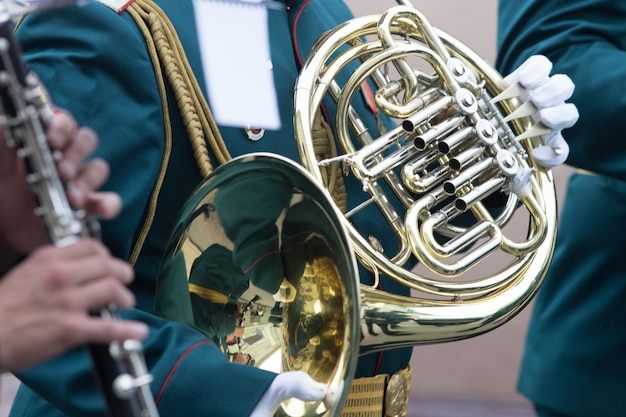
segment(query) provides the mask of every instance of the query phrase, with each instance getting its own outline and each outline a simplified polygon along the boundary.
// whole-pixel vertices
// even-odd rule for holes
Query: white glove
[[[574,90],[574,85],[572,81],[567,75],[561,74],[550,75],[552,64],[548,58],[542,55],[536,55],[529,58],[513,72],[504,79],[511,86],[519,83],[525,90],[524,94],[519,98],[523,101],[531,101],[537,110],[532,117],[536,123],[541,123],[551,130],[541,136],[543,145],[532,150],[532,155],[537,163],[547,168],[551,168],[564,163],[569,153],[569,147],[561,133],[562,129],[568,128],[574,125],[578,119],[579,115],[576,105],[564,102],[571,97]]]
[[[318,401],[324,399],[327,393],[327,386],[312,379],[312,377],[303,371],[292,371],[279,374],[275,378],[252,412],[250,417],[272,417],[282,402],[290,398],[296,398],[305,401]]]

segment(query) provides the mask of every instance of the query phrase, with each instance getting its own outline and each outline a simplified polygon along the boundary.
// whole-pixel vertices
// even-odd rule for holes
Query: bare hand
[[[133,280],[133,271],[129,265],[111,257],[106,248],[98,242],[90,239],[83,239],[77,243],[61,248],[48,245],[33,252],[26,260],[6,274],[0,282],[0,361],[4,369],[14,371],[53,357],[68,349],[88,342],[103,343],[128,339],[144,339],[148,332],[146,324],[130,321],[106,320],[88,314],[113,303],[123,308],[131,308],[135,302],[134,295],[124,286]]]
[[[77,128],[74,120],[66,113],[60,113],[52,119],[47,130],[47,136],[51,149],[60,151],[62,156],[57,165],[61,179],[70,184],[67,191],[70,202],[75,209],[84,209],[88,215],[95,215],[107,219],[115,217],[121,209],[121,200],[117,194],[95,191],[109,178],[109,165],[101,159],[94,159],[85,164],[85,159],[93,152],[97,145],[97,135],[88,128]],[[37,247],[49,241],[46,231],[34,214],[35,200],[25,179],[26,169],[23,161],[16,156],[15,150],[8,147],[3,133],[0,129],[0,193],[3,197],[0,201],[0,245],[3,255],[1,265],[8,265],[19,256],[28,253]]]

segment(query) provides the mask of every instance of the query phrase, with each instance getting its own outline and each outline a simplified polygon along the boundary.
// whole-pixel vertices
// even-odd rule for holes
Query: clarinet
[[[38,203],[35,213],[42,220],[48,231],[52,243],[58,246],[65,246],[84,237],[100,238],[98,222],[94,219],[86,219],[83,214],[72,209],[65,192],[65,188],[56,169],[56,156],[48,146],[45,127],[52,116],[51,106],[44,88],[35,76],[29,75],[18,44],[12,34],[12,16],[5,10],[0,10],[0,101],[2,108],[2,124],[8,145],[16,150],[17,155],[23,159],[27,168],[27,181]],[[145,363],[142,343],[137,340],[126,340],[121,343],[87,345],[97,384],[104,395],[109,417],[158,417],[158,412],[149,385],[153,381]],[[115,320],[119,319],[115,306],[111,305],[98,312],[92,312],[94,316]]]

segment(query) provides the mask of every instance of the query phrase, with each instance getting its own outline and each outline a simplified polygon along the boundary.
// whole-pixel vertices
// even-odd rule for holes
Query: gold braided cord
[[[160,170],[153,189],[148,206],[146,218],[131,252],[129,259],[131,265],[135,264],[140,253],[146,238],[153,222],[157,207],[158,199],[167,169],[172,147],[172,135],[169,110],[167,103],[167,95],[165,85],[157,56],[156,49],[148,28],[139,14],[133,9],[129,8],[129,12],[133,17],[146,40],[148,52],[152,59],[153,66],[162,103],[164,123],[164,151]]]
[[[157,53],[164,71],[171,85],[184,122],[201,175],[205,177],[213,171],[207,148],[207,142],[220,165],[231,159],[231,158],[211,112],[192,70],[177,34],[171,23],[163,11],[150,0],[136,0],[129,8],[137,11],[148,24],[156,47]]]
[[[200,172],[204,178],[213,172],[206,144],[207,137],[217,160],[220,164],[230,159],[221,135],[195,78],[187,74],[193,74],[176,33],[169,20],[159,8],[149,0],[138,0],[126,9],[133,18],[144,36],[152,63],[162,103],[165,136],[164,151],[161,168],[151,195],[145,220],[129,257],[129,263],[134,265],[138,258],[155,216],[159,195],[167,169],[172,147],[172,134],[167,94],[163,74],[163,70],[172,87],[187,132],[191,142],[193,152]],[[203,117],[199,117],[197,108],[204,112]]]

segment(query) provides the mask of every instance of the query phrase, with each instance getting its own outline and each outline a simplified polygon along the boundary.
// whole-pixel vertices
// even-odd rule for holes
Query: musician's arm
[[[122,314],[124,319],[134,319],[149,323],[150,335],[145,345],[146,360],[154,379],[151,388],[161,416],[190,416],[205,412],[209,415],[234,416],[249,416],[258,401],[275,378],[275,374],[245,365],[235,365],[229,362],[219,348],[199,333],[186,327],[132,309]],[[104,402],[95,387],[89,358],[83,349],[76,349],[65,356],[28,371],[18,374],[19,378],[39,395],[54,404],[58,409],[69,417],[102,416],[104,412]],[[240,391],[241,381],[245,381],[245,395]],[[19,401],[15,413],[26,405]],[[35,399],[30,412],[40,404]]]
[[[578,107],[580,118],[576,124],[565,133],[571,151],[566,163],[626,181],[626,171],[622,156],[626,154],[626,142],[622,140],[622,132],[626,131],[626,97],[623,92],[626,88],[626,48],[623,22],[626,18],[626,4],[609,0],[572,2],[565,0],[555,0],[547,2],[500,0],[500,19],[498,68],[504,75],[512,71],[531,55],[538,54],[546,55],[554,64],[553,72],[568,74],[575,85],[575,91],[570,101]],[[607,10],[599,20],[588,19],[600,10]],[[598,105],[593,97],[602,95],[603,105]],[[613,140],[617,132],[620,140]],[[593,137],[589,138],[590,132],[594,132]]]

